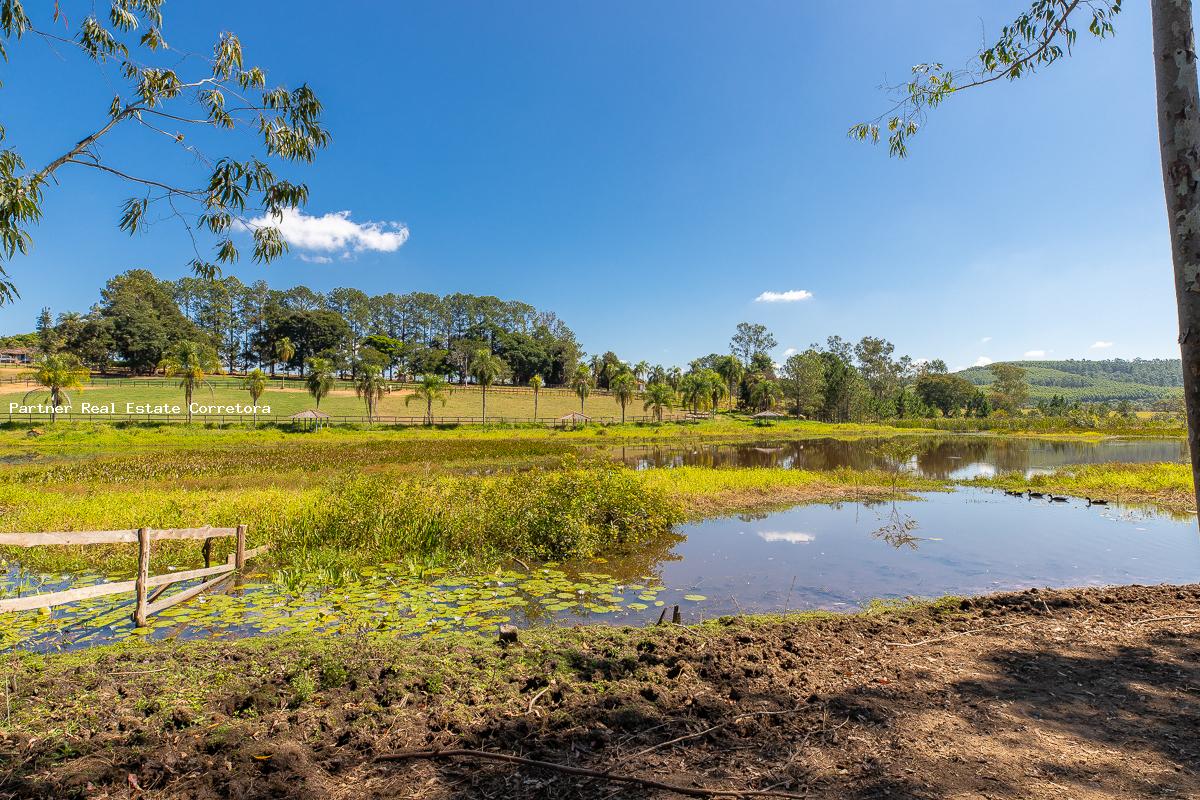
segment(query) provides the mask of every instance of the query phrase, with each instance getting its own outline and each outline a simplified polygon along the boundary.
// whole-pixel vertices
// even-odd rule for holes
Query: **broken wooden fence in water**
[[[234,528],[203,527],[199,528],[153,529],[149,528],[97,531],[26,533],[0,534],[0,547],[26,547],[133,543],[138,545],[138,572],[135,580],[103,583],[55,592],[0,600],[0,613],[46,608],[87,599],[126,592],[136,592],[134,621],[139,627],[144,626],[149,616],[186,601],[219,584],[243,569],[247,560],[266,551],[267,544],[250,550],[245,548],[247,525],[239,525]],[[202,540],[205,567],[153,576],[149,574],[151,543],[156,540]],[[214,538],[236,537],[236,544],[226,563],[216,566],[211,566],[211,545]],[[202,583],[168,597],[161,597],[171,585],[199,578],[211,578]]]

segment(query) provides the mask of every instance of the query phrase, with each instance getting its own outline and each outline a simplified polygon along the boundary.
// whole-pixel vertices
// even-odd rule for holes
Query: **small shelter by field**
[[[764,410],[753,415],[751,418],[755,420],[756,424],[769,424],[771,420],[786,418],[786,415],[770,410]]]
[[[559,425],[564,426],[584,425],[591,421],[590,417],[580,412],[573,411],[558,418]]]
[[[31,348],[25,347],[0,348],[0,364],[19,364],[24,365],[33,363],[34,357],[34,352]]]
[[[330,420],[330,415],[324,413],[316,410],[309,409],[298,413],[291,416],[290,419],[294,422],[302,424],[306,429],[319,428],[324,420]]]

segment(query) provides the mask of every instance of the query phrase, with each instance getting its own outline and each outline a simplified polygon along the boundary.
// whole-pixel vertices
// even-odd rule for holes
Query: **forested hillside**
[[[1183,382],[1180,359],[1107,359],[1098,360],[1024,361],[1007,362],[1027,369],[1031,400],[1048,399],[1055,395],[1082,402],[1104,402],[1113,401],[1150,402],[1179,394]],[[995,378],[987,367],[972,367],[958,373],[976,386],[989,386]]]

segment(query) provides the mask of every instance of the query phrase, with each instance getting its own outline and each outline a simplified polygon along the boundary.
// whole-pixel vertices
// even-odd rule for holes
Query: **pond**
[[[727,614],[817,609],[851,611],[875,599],[975,594],[1008,589],[1138,583],[1189,583],[1200,577],[1200,544],[1194,516],[1176,518],[1144,509],[1029,500],[982,489],[964,488],[897,502],[806,506],[767,514],[716,519],[682,526],[677,532],[621,557],[454,576],[436,570],[419,576],[398,565],[383,565],[321,590],[291,584],[281,576],[250,575],[242,583],[166,611],[141,630],[130,623],[131,600],[117,596],[60,607],[51,614],[13,614],[0,629],[0,649],[17,646],[40,650],[69,649],[137,637],[218,638],[303,630],[317,635],[436,636],[459,630],[493,630],[503,621],[525,626],[573,624],[651,624],[678,604],[685,622]],[[10,565],[0,588],[45,591],[125,576],[31,576]]]
[[[1018,470],[1029,475],[1070,465],[1105,463],[1187,462],[1189,456],[1185,439],[1103,439],[1091,441],[1006,438],[961,435],[953,437],[909,438],[920,449],[909,465],[914,472],[928,478],[962,480]],[[876,439],[848,440],[816,439],[795,441],[721,444],[619,446],[607,449],[608,455],[637,468],[685,466],[720,467],[774,467],[821,470],[843,467],[858,469],[885,469],[893,466],[878,447],[888,440]]]

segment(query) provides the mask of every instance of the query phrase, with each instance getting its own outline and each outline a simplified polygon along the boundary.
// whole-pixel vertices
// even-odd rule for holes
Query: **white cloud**
[[[986,366],[994,362],[992,359],[986,356],[979,356],[976,360],[973,366],[980,367]]]
[[[333,259],[328,256],[318,255],[309,255],[301,252],[298,256],[300,260],[308,263],[321,264],[331,264]]]
[[[814,541],[816,537],[812,534],[803,532],[782,532],[760,531],[756,534],[766,542],[810,543]]]
[[[789,290],[783,292],[765,291],[755,298],[755,302],[762,302],[773,303],[782,302],[786,303],[802,301],[810,298],[813,296],[811,292],[804,290]]]
[[[1098,340],[1091,345],[1089,349],[1106,349],[1112,347],[1114,343],[1111,341]]]
[[[784,350],[783,356],[788,357],[798,352],[798,350],[794,347],[789,347]]]
[[[267,215],[249,221],[252,227],[272,226],[279,228],[282,236],[289,245],[300,250],[330,253],[341,251],[342,256],[363,251],[394,252],[406,242],[409,236],[409,229],[401,222],[370,222],[356,223],[350,219],[350,211],[333,212],[319,216],[308,215],[297,209],[285,209],[278,218]]]
[[[1025,352],[1023,357],[1027,359],[1043,359],[1046,355],[1046,350],[1030,350]]]
[[[981,338],[980,342],[985,344],[991,341],[993,337],[991,336],[985,336]]]

